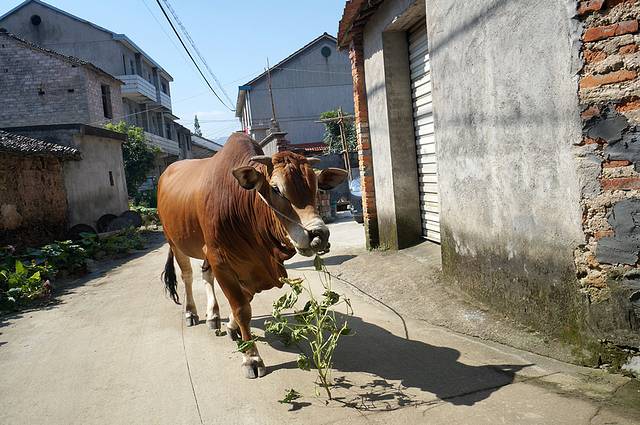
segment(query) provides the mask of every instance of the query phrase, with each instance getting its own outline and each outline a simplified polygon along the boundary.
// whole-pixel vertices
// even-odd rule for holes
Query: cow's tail
[[[165,289],[168,293],[171,298],[176,304],[180,304],[178,295],[177,290],[177,280],[174,263],[174,254],[172,248],[170,247],[167,259],[164,270],[161,277],[165,285]]]

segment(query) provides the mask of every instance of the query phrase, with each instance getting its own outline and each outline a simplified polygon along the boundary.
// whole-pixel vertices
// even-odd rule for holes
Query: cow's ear
[[[343,182],[348,174],[346,170],[335,168],[327,168],[322,171],[318,176],[318,187],[323,190],[329,190],[333,189]]]
[[[232,173],[241,186],[245,189],[249,190],[256,189],[260,189],[261,185],[265,178],[264,175],[251,166],[243,166],[233,170]]]

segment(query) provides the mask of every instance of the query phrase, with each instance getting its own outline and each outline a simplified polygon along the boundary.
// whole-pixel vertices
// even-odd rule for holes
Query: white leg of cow
[[[266,368],[262,359],[259,354],[257,347],[254,342],[253,346],[246,350],[243,354],[243,359],[242,368],[246,378],[253,379],[258,377],[262,377],[266,375]],[[250,327],[251,315],[251,307],[249,303],[247,303],[235,309],[234,310],[234,316],[240,329],[243,341],[248,341],[252,339]]]
[[[211,269],[206,261],[205,262],[202,267],[203,278],[205,286],[205,290],[207,295],[206,323],[211,330],[218,331],[220,330],[221,326],[219,307],[215,294],[215,279]]]
[[[233,313],[230,313],[228,323],[226,324],[227,330],[227,334],[230,338],[232,341],[236,341],[242,338],[241,337],[239,326],[235,320],[233,316]]]
[[[186,301],[185,310],[185,318],[187,326],[193,326],[199,324],[199,318],[197,312],[197,310],[193,296],[192,286],[193,280],[193,273],[190,258],[176,249],[174,253],[176,260],[181,270],[181,275],[185,288]]]

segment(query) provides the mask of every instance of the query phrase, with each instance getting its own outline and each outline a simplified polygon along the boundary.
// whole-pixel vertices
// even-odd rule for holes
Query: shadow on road
[[[165,243],[164,235],[160,232],[150,232],[145,234],[146,246],[143,250],[139,250],[114,258],[99,261],[95,263],[91,272],[79,277],[58,279],[53,282],[54,286],[53,294],[50,298],[38,300],[18,311],[0,313],[0,329],[17,319],[27,316],[32,311],[51,310],[65,303],[61,297],[92,280],[102,276],[130,261],[143,256],[160,247]],[[0,340],[0,346],[4,344]]]
[[[438,404],[444,401],[456,405],[470,406],[489,397],[494,391],[513,382],[516,372],[532,364],[468,365],[459,361],[461,354],[458,350],[429,344],[396,336],[382,327],[367,322],[358,317],[338,314],[338,321],[347,320],[354,333],[341,339],[334,358],[335,387],[346,391],[338,391],[336,400],[348,407],[366,410],[394,410],[408,406]],[[354,383],[338,372],[356,372],[373,375],[373,380],[365,383]],[[267,335],[266,341],[274,348],[282,351],[297,352],[294,347],[285,347],[276,336]],[[295,361],[272,366],[271,371],[297,368]],[[253,322],[254,326],[264,329],[264,318]],[[436,396],[416,395],[413,387]]]
[[[324,264],[330,266],[339,265],[343,263],[356,257],[356,255],[336,255],[334,256],[328,256],[323,258]],[[314,267],[314,259],[299,261],[298,262],[288,263],[286,264],[286,268],[291,269],[310,268]]]

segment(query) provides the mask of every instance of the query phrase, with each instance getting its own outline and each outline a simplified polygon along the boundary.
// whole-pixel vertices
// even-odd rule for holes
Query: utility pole
[[[267,68],[268,84],[268,88],[270,97],[272,112],[272,121],[275,122],[276,120],[275,104],[274,103],[272,88],[269,61],[267,57]]]

